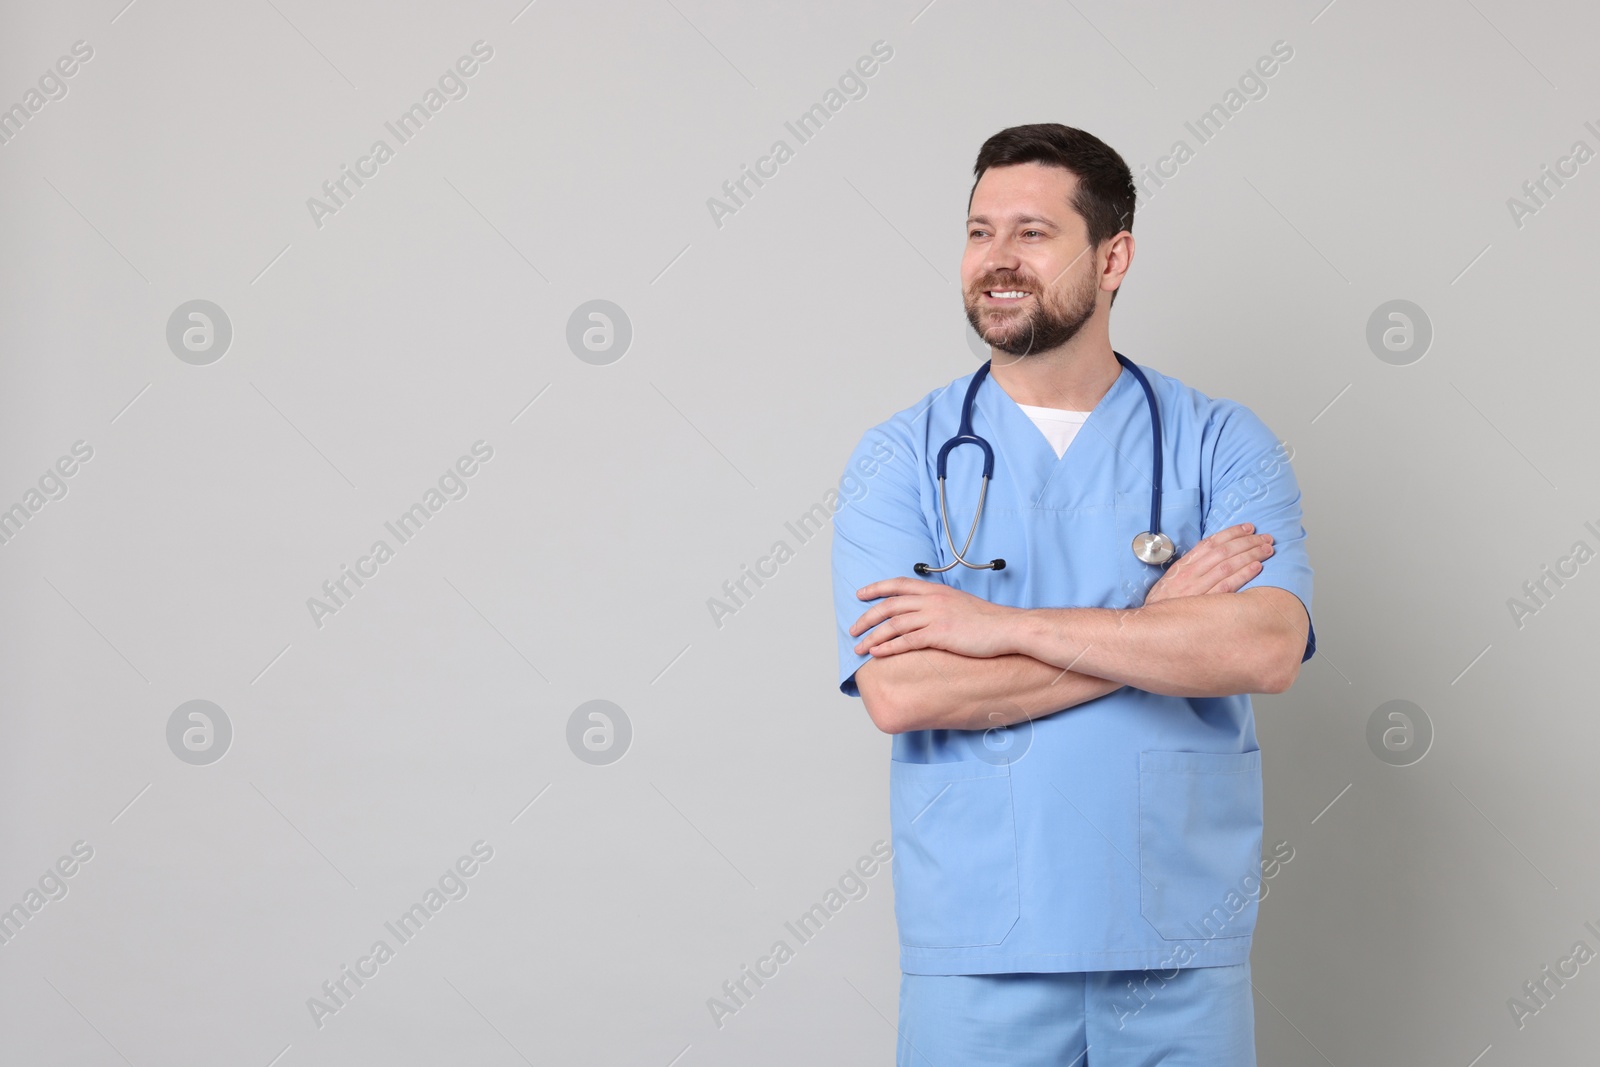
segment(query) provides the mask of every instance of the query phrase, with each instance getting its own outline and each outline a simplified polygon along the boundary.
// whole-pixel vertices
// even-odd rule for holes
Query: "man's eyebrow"
[[[1042,216],[1022,215],[1014,220],[1019,224],[1043,223],[1053,228],[1060,228],[1059,224],[1053,220]],[[986,216],[974,215],[966,219],[967,225],[978,223],[985,225],[991,225],[990,221]]]

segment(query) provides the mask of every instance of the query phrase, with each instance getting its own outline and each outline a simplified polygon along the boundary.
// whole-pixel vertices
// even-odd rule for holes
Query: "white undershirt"
[[[1063,456],[1069,445],[1091,412],[1077,411],[1018,404],[1019,408],[1027,415],[1046,437],[1059,459]]]

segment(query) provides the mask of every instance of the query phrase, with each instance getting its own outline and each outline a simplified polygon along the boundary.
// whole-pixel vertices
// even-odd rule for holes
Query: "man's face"
[[[1036,163],[988,168],[980,178],[973,195],[961,273],[966,314],[974,329],[996,350],[1020,357],[1053,349],[1068,342],[1095,315],[1100,288],[1097,255],[1088,246],[1086,224],[1070,204],[1077,177],[1063,168]]]

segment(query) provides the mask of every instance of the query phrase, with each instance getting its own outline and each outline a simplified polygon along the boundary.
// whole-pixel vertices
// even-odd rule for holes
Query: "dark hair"
[[[990,137],[982,144],[974,168],[975,179],[968,206],[969,214],[977,183],[988,168],[1035,162],[1061,167],[1073,173],[1078,179],[1070,205],[1086,222],[1088,242],[1094,247],[1123,230],[1132,230],[1137,193],[1129,166],[1115,150],[1090,133],[1057,123],[1041,123],[1010,127]]]

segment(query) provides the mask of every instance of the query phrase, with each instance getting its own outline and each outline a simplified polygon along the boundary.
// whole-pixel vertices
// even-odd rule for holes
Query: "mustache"
[[[1052,279],[1048,287],[1039,285],[1036,280],[1019,276],[998,277],[990,276],[974,287],[972,292],[977,293],[1010,288],[1023,289],[1035,294],[1040,294],[1047,288],[1054,288],[1059,280],[1070,271],[1092,248],[1087,246]]]

